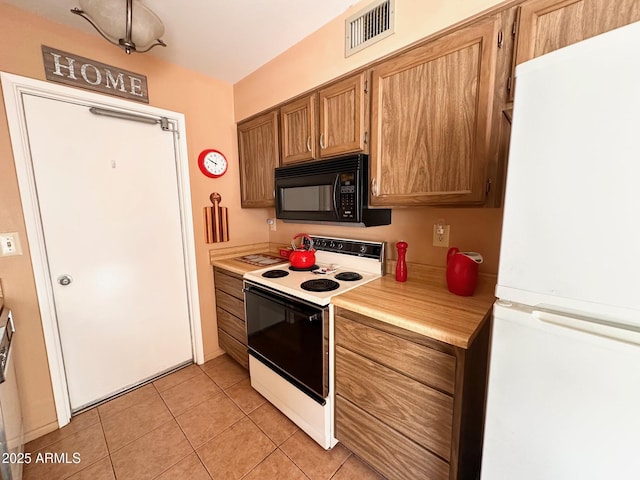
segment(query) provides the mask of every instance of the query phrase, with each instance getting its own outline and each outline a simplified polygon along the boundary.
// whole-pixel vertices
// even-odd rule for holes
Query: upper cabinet
[[[317,95],[314,93],[285,104],[280,108],[280,112],[282,121],[282,164],[286,164],[310,160],[317,158],[317,124],[316,113]]]
[[[367,138],[368,106],[366,73],[364,72],[335,83],[319,91],[319,145],[321,158],[335,156],[341,154],[356,152],[367,152]]]
[[[282,124],[282,163],[286,164],[336,156],[341,154],[366,151],[366,138],[368,105],[366,87],[366,74],[363,72],[334,83],[318,91],[285,104],[280,109]]]
[[[274,169],[279,166],[279,145],[278,110],[268,112],[250,120],[239,123],[237,128],[238,136],[241,194],[241,207],[267,207],[274,206]]]
[[[481,205],[494,208],[501,205],[509,140],[509,123],[503,112],[513,107],[515,65],[552,51],[636,21],[640,20],[640,0],[524,0],[508,3],[464,24],[454,26],[417,45],[368,65],[357,72],[291,100],[252,120],[238,124],[243,207],[273,206],[273,170],[279,163],[288,164],[363,152],[370,155],[370,204],[376,206],[443,205]]]
[[[525,2],[520,6],[519,19],[517,25],[517,45],[514,64],[518,64],[580,41],[631,23],[640,20],[640,0],[530,0]]]
[[[487,178],[486,173],[489,154],[497,46],[497,37],[500,25],[500,17],[494,16],[485,21],[462,28],[375,66],[372,73],[371,140],[371,205],[424,205],[481,203],[485,199]]]

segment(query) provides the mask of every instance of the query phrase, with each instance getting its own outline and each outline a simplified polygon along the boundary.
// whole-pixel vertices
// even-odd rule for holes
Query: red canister
[[[477,285],[478,277],[478,265],[484,261],[482,255],[476,252],[460,252],[458,248],[453,247],[448,250],[446,274],[447,286],[450,292],[462,296],[472,296]]]

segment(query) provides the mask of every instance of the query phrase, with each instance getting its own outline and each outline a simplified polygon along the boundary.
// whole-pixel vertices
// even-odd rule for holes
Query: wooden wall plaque
[[[146,76],[122,69],[66,52],[60,51],[42,44],[43,61],[47,80],[94,91],[145,103],[149,103],[147,80]]]

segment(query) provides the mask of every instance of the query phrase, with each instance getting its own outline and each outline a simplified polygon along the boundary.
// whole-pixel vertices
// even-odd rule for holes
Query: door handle
[[[58,283],[63,286],[67,286],[72,283],[73,280],[71,276],[69,275],[62,275],[57,278],[57,283]]]

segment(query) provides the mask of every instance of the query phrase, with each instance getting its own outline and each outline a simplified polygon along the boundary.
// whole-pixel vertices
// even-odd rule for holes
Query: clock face
[[[228,165],[226,158],[222,153],[216,150],[211,149],[202,151],[198,160],[199,167],[203,174],[209,177],[214,178],[220,177],[226,172]]]

